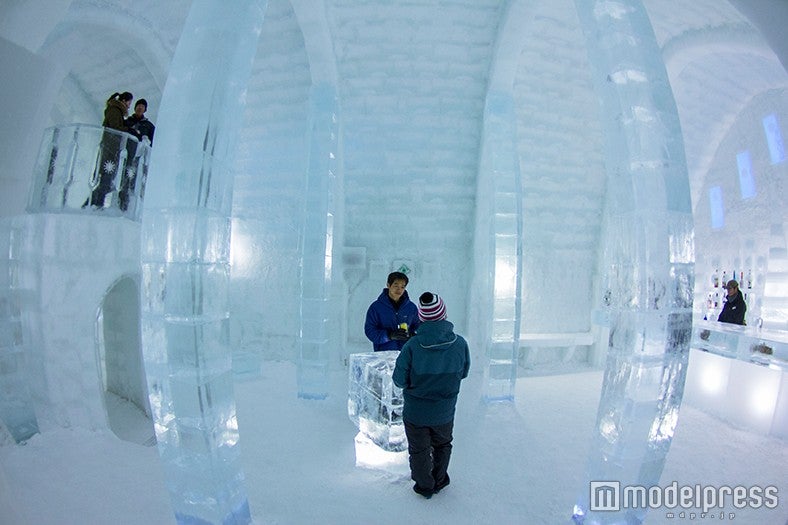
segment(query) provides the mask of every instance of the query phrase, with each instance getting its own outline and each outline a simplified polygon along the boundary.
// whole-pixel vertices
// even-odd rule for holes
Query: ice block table
[[[407,473],[407,444],[402,417],[403,399],[402,390],[394,385],[392,378],[398,351],[375,352],[351,354],[349,360],[348,416],[360,431],[355,439],[356,449],[356,466],[386,470],[398,475]]]

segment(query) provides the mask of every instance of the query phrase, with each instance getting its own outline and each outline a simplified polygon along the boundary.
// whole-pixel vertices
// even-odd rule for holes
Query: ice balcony
[[[127,133],[99,126],[83,124],[69,124],[46,129],[44,134],[34,170],[34,178],[27,208],[28,213],[61,213],[100,214],[108,216],[123,217],[139,222],[151,151],[150,144],[146,138],[140,141]]]
[[[117,419],[115,399],[128,399],[149,418],[148,398],[139,341],[139,308],[128,306],[138,303],[140,282],[140,213],[151,150],[150,146],[125,133],[93,125],[71,124],[45,130],[34,169],[26,213],[0,221],[0,247],[6,256],[0,263],[0,418],[18,443],[26,440],[36,433],[58,427],[112,428]],[[82,393],[77,400],[67,392]],[[152,432],[152,427],[145,425],[144,433]]]

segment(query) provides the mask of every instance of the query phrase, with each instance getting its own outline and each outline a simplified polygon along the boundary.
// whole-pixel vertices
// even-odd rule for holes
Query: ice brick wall
[[[285,0],[270,0],[268,6],[250,81],[239,146],[234,183],[231,291],[231,328],[234,353],[262,353],[264,358],[294,359],[299,328],[299,234],[302,224],[307,153],[306,122],[311,79],[303,36],[289,2]]]
[[[524,39],[514,91],[518,117],[518,130],[523,198],[523,275],[522,332],[577,332],[589,330],[592,282],[598,246],[605,180],[603,160],[603,136],[599,121],[599,104],[591,83],[586,47],[573,3],[568,0],[536,3],[531,37]]]
[[[346,245],[364,247],[370,265],[369,286],[361,284],[358,296],[351,296],[347,322],[350,340],[366,342],[362,331],[365,309],[385,284],[386,275],[396,260],[413,261],[409,291],[414,298],[427,288],[439,292],[446,301],[450,318],[462,333],[465,329],[466,296],[469,279],[481,121],[488,73],[503,2],[488,0],[443,3],[438,11],[433,4],[401,6],[397,3],[335,0],[328,9],[338,66],[345,135]],[[433,36],[438,33],[444,36],[437,42]]]
[[[23,217],[24,239],[19,245],[18,287],[28,295],[22,306],[20,314],[28,340],[23,340],[28,349],[25,370],[28,374],[28,384],[39,427],[43,431],[54,427],[107,428],[101,377],[100,351],[95,338],[97,314],[105,295],[115,281],[123,276],[139,274],[139,224],[122,219],[56,214],[32,214]]]
[[[471,273],[470,256],[482,109],[497,27],[504,13],[498,2],[459,3],[443,6],[437,18],[433,5],[403,10],[394,5],[363,5],[342,0],[328,3],[328,17],[337,58],[343,122],[346,246],[365,247],[368,274],[360,287],[350,291],[346,328],[351,342],[366,343],[361,327],[365,310],[385,283],[385,275],[403,260],[411,267],[411,296],[429,288],[439,290],[448,301],[451,319],[465,331],[466,293]],[[527,331],[581,331],[588,328],[591,283],[596,251],[603,179],[597,103],[588,81],[585,50],[572,4],[567,0],[538,3],[534,38],[526,38],[514,89],[518,109],[519,145],[523,173],[525,250],[523,330]],[[267,356],[291,357],[297,331],[297,303],[283,300],[275,314],[267,306],[267,296],[296,297],[298,214],[305,170],[305,122],[309,81],[309,66],[300,30],[287,2],[271,2],[259,48],[249,103],[235,182],[233,282],[233,338],[246,348],[263,347]],[[449,37],[437,45],[429,35],[440,32]]]

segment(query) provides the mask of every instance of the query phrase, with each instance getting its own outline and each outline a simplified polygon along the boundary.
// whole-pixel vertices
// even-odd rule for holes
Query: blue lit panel
[[[775,114],[771,114],[763,118],[763,125],[772,164],[776,164],[784,162],[786,159],[785,148],[779,123]]]
[[[745,150],[737,154],[737,162],[739,177],[741,196],[742,199],[748,199],[753,197],[756,195],[755,182],[749,150]]]
[[[710,188],[709,192],[711,223],[712,229],[720,229],[724,227],[724,212],[722,190],[718,185],[714,187]]]

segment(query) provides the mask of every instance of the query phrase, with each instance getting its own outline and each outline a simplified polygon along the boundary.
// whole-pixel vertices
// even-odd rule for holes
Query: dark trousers
[[[434,426],[416,426],[404,421],[405,432],[408,441],[409,461],[412,478],[420,488],[427,490],[433,490],[435,486],[443,483],[446,478],[452,447],[453,420],[446,424]]]
[[[127,156],[126,167],[121,175],[120,186],[118,196],[119,207],[123,212],[128,209],[130,198],[134,193],[134,189],[137,165],[135,165],[135,155],[137,147],[137,143],[132,140],[128,140],[126,144]]]
[[[103,208],[105,204],[106,195],[110,193],[115,189],[114,182],[119,166],[120,159],[121,137],[112,133],[103,133],[99,149],[99,153],[96,164],[94,179],[97,183],[90,195],[82,206],[84,208],[90,205],[97,208]]]

